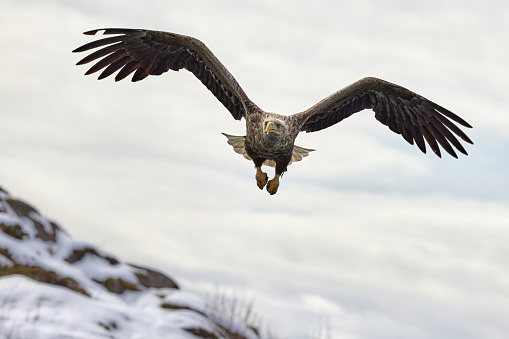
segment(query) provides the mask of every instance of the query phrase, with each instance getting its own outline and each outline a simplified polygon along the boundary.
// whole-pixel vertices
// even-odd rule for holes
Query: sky
[[[0,185],[15,196],[26,199],[76,237],[95,244],[130,262],[156,267],[172,275],[184,289],[206,294],[219,288],[244,299],[255,299],[255,308],[281,337],[302,339],[326,321],[336,338],[505,338],[509,325],[509,179],[509,117],[505,108],[509,79],[508,3],[501,1],[325,1],[153,1],[149,2],[111,1],[19,0],[0,3],[1,52]],[[89,68],[74,65],[85,55],[72,54],[73,49],[93,39],[80,33],[100,27],[146,28],[190,35],[201,39],[233,74],[251,100],[267,111],[290,114],[305,110],[329,94],[365,76],[375,76],[410,89],[458,114],[474,127],[465,131],[475,144],[465,146],[468,156],[438,158],[430,152],[424,154],[374,119],[372,111],[363,111],[322,132],[298,135],[296,145],[317,150],[302,161],[289,166],[274,197],[256,187],[254,166],[233,151],[222,134],[244,135],[244,123],[235,120],[193,75],[185,71],[167,73],[135,83],[82,75]]]

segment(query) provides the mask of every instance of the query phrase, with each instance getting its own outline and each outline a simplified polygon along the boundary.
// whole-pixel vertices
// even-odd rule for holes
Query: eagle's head
[[[264,121],[264,131],[265,137],[266,139],[279,140],[285,137],[288,133],[288,127],[284,121],[278,119],[272,118],[271,118]]]
[[[258,143],[267,151],[272,152],[279,152],[283,149],[286,149],[293,141],[290,135],[290,128],[287,121],[282,117],[276,116],[273,113],[272,115],[264,117],[262,124],[257,126],[258,133],[256,138]]]

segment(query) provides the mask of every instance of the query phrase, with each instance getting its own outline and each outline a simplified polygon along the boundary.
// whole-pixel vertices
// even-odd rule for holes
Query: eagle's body
[[[179,34],[155,31],[131,29],[104,29],[104,34],[115,34],[115,36],[91,42],[73,51],[80,52],[106,45],[77,63],[82,64],[101,58],[86,74],[93,73],[105,67],[98,79],[105,78],[120,69],[114,80],[118,81],[135,72],[131,81],[139,81],[150,75],[159,75],[169,70],[177,71],[184,68],[190,71],[206,86],[237,120],[244,118],[246,122],[246,137],[225,135],[236,152],[253,161],[257,170],[256,175],[257,184],[260,189],[266,186],[270,194],[275,194],[278,188],[280,175],[285,172],[292,161],[299,161],[313,150],[293,145],[300,131],[313,132],[332,126],[356,112],[366,109],[373,109],[377,119],[411,144],[415,142],[422,152],[426,152],[425,139],[436,155],[441,156],[439,144],[452,156],[457,157],[452,145],[462,153],[468,154],[452,132],[468,143],[473,143],[451,120],[467,127],[471,127],[468,123],[450,111],[403,87],[375,78],[364,78],[327,97],[306,111],[288,116],[265,112],[250,100],[235,79],[216,57],[200,40]],[[267,183],[267,175],[261,171],[262,164],[275,166],[275,177]],[[99,30],[84,32],[88,35],[95,35]]]
[[[285,116],[272,113],[261,112],[257,114],[250,114],[246,120],[246,140],[245,144],[246,152],[253,160],[256,164],[261,161],[260,165],[266,160],[273,160],[276,164],[276,169],[280,168],[280,173],[286,171],[286,165],[291,161],[294,142],[300,130],[299,122],[291,116]],[[270,129],[267,125],[271,123]],[[271,127],[275,131],[270,131]]]

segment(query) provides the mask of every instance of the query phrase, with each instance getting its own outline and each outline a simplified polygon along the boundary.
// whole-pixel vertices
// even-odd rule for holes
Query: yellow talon
[[[269,181],[267,185],[267,191],[272,195],[276,194],[279,186],[279,179],[280,175],[278,174],[276,174],[274,178]]]
[[[267,183],[268,176],[266,173],[262,172],[260,167],[255,168],[257,169],[256,175],[255,177],[257,182],[257,186],[261,189],[263,189]]]

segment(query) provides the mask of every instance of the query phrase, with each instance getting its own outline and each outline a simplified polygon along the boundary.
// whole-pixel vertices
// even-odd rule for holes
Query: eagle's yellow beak
[[[269,134],[269,132],[273,132],[277,131],[277,128],[275,123],[271,121],[267,124],[266,133]]]

